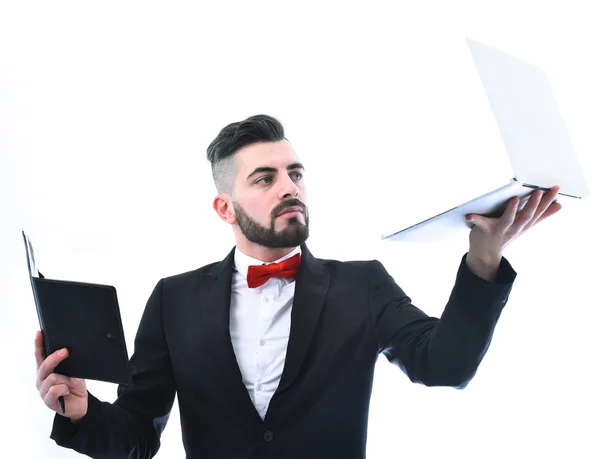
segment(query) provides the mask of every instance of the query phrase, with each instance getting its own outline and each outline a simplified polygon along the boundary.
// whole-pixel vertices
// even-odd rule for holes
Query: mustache
[[[295,198],[293,198],[279,205],[274,209],[272,213],[272,217],[274,218],[285,210],[291,207],[299,207],[302,209],[305,214],[306,212],[306,205],[299,200]]]

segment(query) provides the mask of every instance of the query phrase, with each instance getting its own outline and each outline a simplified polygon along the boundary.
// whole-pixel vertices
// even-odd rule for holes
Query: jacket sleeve
[[[395,282],[379,261],[373,261],[369,285],[371,322],[380,351],[392,363],[400,367],[413,382],[431,386],[448,386],[463,390],[473,378],[490,344],[495,327],[511,291],[516,273],[506,259],[502,258],[496,281],[490,282],[475,275],[468,267],[465,254],[462,258],[450,297],[440,318],[430,317],[413,305],[411,300]]]
[[[160,445],[160,436],[166,425],[174,402],[175,392],[175,384],[168,350],[163,330],[162,317],[163,300],[162,295],[163,279],[155,287],[146,305],[134,342],[134,352],[130,360],[132,371],[132,386],[119,386],[117,390],[117,399],[114,403],[102,402],[88,392],[88,413],[78,424],[74,424],[67,418],[57,414],[54,419],[52,431],[50,436],[57,444],[94,458],[152,458],[157,452]]]

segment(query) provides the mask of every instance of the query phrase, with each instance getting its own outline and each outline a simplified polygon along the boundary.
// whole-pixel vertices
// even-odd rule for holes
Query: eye
[[[271,180],[271,177],[267,176],[265,176],[257,181],[256,183],[260,183],[269,184]],[[265,181],[266,179],[266,183]]]
[[[296,173],[291,174],[297,176],[297,180],[301,180],[303,176],[303,174],[299,172],[294,172]]]

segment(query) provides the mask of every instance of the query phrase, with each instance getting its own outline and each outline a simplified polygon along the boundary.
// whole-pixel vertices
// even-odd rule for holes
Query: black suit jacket
[[[303,244],[301,266],[297,274],[287,355],[281,380],[263,421],[254,407],[243,383],[229,334],[229,310],[234,250],[223,260],[189,272],[160,279],[150,296],[140,323],[131,360],[134,375],[132,387],[118,387],[118,399],[113,403],[102,402],[89,393],[88,413],[77,426],[58,414],[55,418],[51,436],[58,444],[97,458],[150,458],[156,453],[177,392],[184,446],[189,459],[300,459],[365,458],[367,419],[375,364],[380,353],[403,370],[411,381],[429,386],[450,386],[463,389],[473,377],[490,343],[495,325],[508,298],[516,274],[506,259],[502,259],[497,281],[493,283],[479,278],[470,271],[462,258],[448,303],[440,318],[430,317],[416,307],[378,261],[343,262],[315,258]]]

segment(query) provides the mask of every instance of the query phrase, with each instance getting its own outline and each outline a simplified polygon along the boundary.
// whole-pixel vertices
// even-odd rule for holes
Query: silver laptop
[[[454,231],[459,231],[471,228],[472,224],[466,221],[466,215],[472,213],[490,216],[498,216],[502,214],[510,198],[517,196],[521,198],[519,210],[523,208],[531,194],[537,189],[546,190],[555,184],[560,186],[559,195],[572,199],[586,198],[589,193],[582,171],[575,156],[571,142],[554,97],[545,70],[467,37],[467,42],[500,131],[514,174],[507,184],[416,224],[382,235],[383,240],[402,240],[425,241],[435,239]]]

